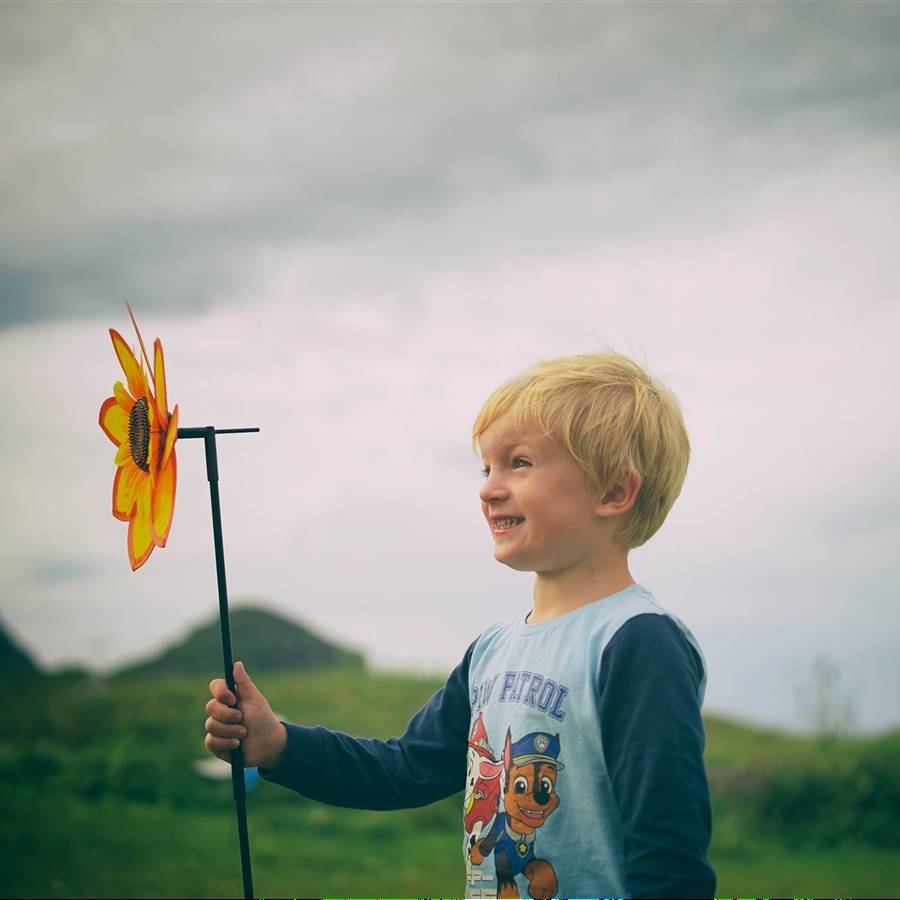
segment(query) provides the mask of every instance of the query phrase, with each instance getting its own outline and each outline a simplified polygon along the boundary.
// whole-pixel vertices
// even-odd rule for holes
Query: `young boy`
[[[646,542],[659,528],[682,488],[691,449],[676,397],[625,356],[608,352],[547,360],[498,388],[481,409],[473,428],[473,447],[479,444],[485,465],[480,498],[498,561],[514,569],[537,573],[529,615],[489,627],[473,641],[445,684],[411,720],[403,736],[382,741],[280,722],[238,661],[233,671],[241,709],[221,678],[210,682],[206,749],[225,760],[242,739],[246,766],[258,765],[261,777],[328,804],[355,808],[394,809],[423,806],[464,789],[466,897],[714,897],[715,875],[706,858],[711,832],[711,810],[703,757],[705,737],[700,712],[706,681],[705,661],[687,626],[661,608],[628,571],[628,550]]]

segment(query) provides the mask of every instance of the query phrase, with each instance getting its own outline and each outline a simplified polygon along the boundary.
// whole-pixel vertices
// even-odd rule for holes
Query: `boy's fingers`
[[[204,742],[206,749],[215,756],[227,762],[231,762],[231,751],[239,744],[236,740],[217,738],[211,735],[207,735]]]
[[[234,723],[243,721],[243,714],[240,709],[230,707],[215,699],[212,699],[207,702],[205,709],[209,716],[222,722]]]
[[[216,738],[241,739],[246,736],[246,729],[241,725],[224,723],[214,718],[210,717],[205,721],[205,728],[207,734]]]
[[[213,679],[209,684],[209,690],[216,699],[229,706],[233,706],[236,702],[236,698],[228,688],[227,683],[224,679]]]

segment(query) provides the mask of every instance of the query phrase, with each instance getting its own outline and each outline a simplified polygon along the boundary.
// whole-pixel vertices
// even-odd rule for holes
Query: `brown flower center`
[[[137,466],[144,472],[149,473],[148,456],[149,452],[150,426],[147,399],[142,397],[133,404],[129,418],[129,439],[132,458]]]

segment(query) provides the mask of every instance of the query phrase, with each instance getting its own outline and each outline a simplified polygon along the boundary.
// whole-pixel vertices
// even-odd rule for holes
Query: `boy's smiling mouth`
[[[505,535],[513,531],[525,521],[524,517],[508,516],[492,516],[490,520],[491,528],[495,535]]]

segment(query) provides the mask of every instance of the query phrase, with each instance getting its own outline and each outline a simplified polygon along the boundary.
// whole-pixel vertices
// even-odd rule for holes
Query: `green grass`
[[[214,813],[177,810],[167,806],[105,800],[91,805],[47,796],[16,799],[0,824],[5,860],[1,895],[8,897],[241,897],[242,887],[234,814],[227,808]],[[376,813],[341,810],[299,802],[274,815],[257,802],[263,794],[253,791],[248,798],[248,818],[256,895],[277,897],[374,896],[413,897],[461,896],[464,880],[459,830],[451,827],[427,828],[406,820],[405,812]],[[718,876],[719,897],[832,897],[900,895],[900,851],[848,845],[826,852],[759,843],[742,853],[721,852],[714,841],[710,856]],[[262,785],[259,791],[277,791],[273,785]]]
[[[106,800],[93,804],[78,804],[61,798],[43,797],[12,804],[0,825],[5,859],[16,861],[4,867],[2,893],[6,897],[204,897],[243,896],[235,813],[227,808],[214,813],[176,810],[171,807]],[[283,897],[361,896],[449,896],[452,885],[458,897],[463,882],[459,835],[447,829],[422,828],[403,820],[403,813],[354,812],[300,804],[274,814],[257,801],[262,795],[255,790],[248,796],[248,824],[256,895]],[[260,791],[277,791],[275,786],[262,785]]]
[[[711,861],[717,871],[718,879],[717,895],[723,897],[900,897],[900,851],[879,849],[848,844],[824,852],[820,850],[799,850],[784,846],[760,846],[742,858],[716,854],[715,842],[711,854]]]
[[[0,870],[0,897],[214,897],[242,895],[237,833],[229,782],[211,783],[196,776],[190,763],[204,756],[201,728],[207,681],[171,677],[151,680],[72,685],[62,680],[14,686],[0,749],[0,840],[4,864]],[[900,782],[899,732],[871,740],[819,741],[767,732],[722,719],[707,719],[707,751],[715,813],[711,860],[718,874],[718,896],[900,896],[900,844],[894,792]],[[248,794],[247,806],[255,890],[258,896],[460,896],[464,886],[460,794],[424,808],[392,812],[351,811],[319,804],[263,782]],[[294,721],[321,724],[353,734],[386,738],[401,733],[410,717],[443,680],[340,672],[268,674],[258,682],[277,710]],[[834,824],[834,809],[844,817]]]

